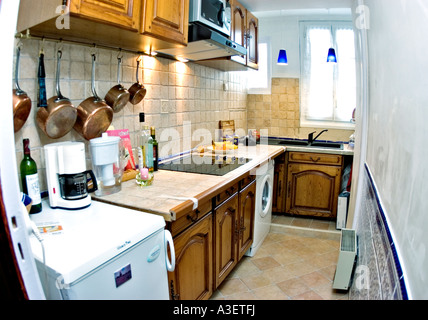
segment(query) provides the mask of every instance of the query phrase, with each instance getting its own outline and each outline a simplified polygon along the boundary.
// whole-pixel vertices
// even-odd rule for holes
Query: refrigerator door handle
[[[171,272],[175,270],[175,250],[172,236],[169,230],[164,230],[165,232],[165,249],[166,253],[165,257],[167,268],[168,271]],[[168,256],[168,244],[170,248],[171,261],[169,261]]]

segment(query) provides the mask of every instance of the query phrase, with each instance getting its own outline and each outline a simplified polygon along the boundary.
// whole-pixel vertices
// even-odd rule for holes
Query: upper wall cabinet
[[[145,18],[142,24],[142,28],[141,32],[144,34],[175,42],[182,44],[187,44],[188,34],[189,6],[189,0],[144,0],[144,4]]]
[[[145,52],[168,48],[179,47],[187,44],[187,33],[189,0],[57,0],[21,0],[17,28],[18,32],[24,32],[29,29],[31,35],[42,36],[49,38],[58,38],[91,44],[93,43],[106,46]]]
[[[124,28],[128,28],[132,30],[138,31],[140,23],[139,24],[141,5],[141,0],[71,0],[69,5],[70,13],[75,14],[79,16],[97,20],[106,23],[119,26]]]
[[[247,54],[243,56],[236,56],[198,61],[197,63],[225,71],[245,71],[249,68],[258,70],[258,62],[259,58],[258,47],[258,19],[237,0],[228,0],[231,7],[231,32],[230,39],[235,42],[243,46],[247,49]]]
[[[237,0],[230,0],[232,14],[231,29],[231,39],[247,49],[247,55],[243,57],[237,56],[233,56],[231,59],[252,68],[258,69],[258,19]]]

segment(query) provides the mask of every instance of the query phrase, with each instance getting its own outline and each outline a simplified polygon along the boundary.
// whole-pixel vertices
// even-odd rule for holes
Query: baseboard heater
[[[351,284],[351,281],[357,256],[357,238],[355,230],[349,229],[341,229],[341,235],[340,250],[334,279],[333,286],[334,289],[344,290],[348,290]]]

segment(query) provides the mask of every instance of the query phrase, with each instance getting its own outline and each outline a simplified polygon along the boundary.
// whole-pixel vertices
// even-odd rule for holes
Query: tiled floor
[[[331,222],[280,216],[273,216],[271,231],[254,257],[244,257],[231,273],[214,293],[211,299],[223,299],[228,300],[237,299],[248,300],[252,299],[261,300],[287,300],[291,299],[302,300],[335,300],[348,298],[347,293],[331,289],[337,261],[340,242],[340,237],[335,228],[335,224]],[[318,230],[325,233],[317,233]]]

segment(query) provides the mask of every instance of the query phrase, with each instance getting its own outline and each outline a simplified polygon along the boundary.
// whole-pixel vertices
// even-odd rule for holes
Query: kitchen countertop
[[[269,140],[270,145],[245,146],[241,146],[232,154],[227,154],[239,157],[249,158],[253,160],[222,176],[218,176],[202,174],[160,170],[154,173],[154,180],[152,186],[141,187],[137,185],[134,179],[122,183],[122,190],[115,194],[104,196],[99,196],[91,195],[94,200],[108,203],[132,209],[160,215],[164,217],[166,221],[173,221],[177,218],[176,214],[178,210],[182,210],[183,206],[192,208],[195,200],[200,200],[210,195],[214,196],[221,187],[231,182],[255,168],[267,160],[272,159],[287,151],[293,151],[323,153],[346,155],[353,155],[353,151],[346,143],[343,149],[333,149],[299,146],[284,146],[273,143]],[[204,155],[212,155],[210,151]]]
[[[164,217],[166,221],[174,221],[176,218],[176,208],[186,202],[193,205],[191,198],[199,200],[202,196],[207,197],[212,190],[213,195],[222,186],[238,178],[268,160],[276,157],[285,152],[285,146],[260,145],[247,147],[241,146],[233,153],[237,157],[243,157],[252,159],[252,160],[236,169],[222,176],[217,176],[201,174],[160,170],[154,173],[154,180],[152,186],[141,187],[137,185],[134,179],[122,183],[122,188],[120,192],[102,197],[91,193],[92,199],[132,209],[160,215]],[[204,155],[210,155],[210,153]]]

